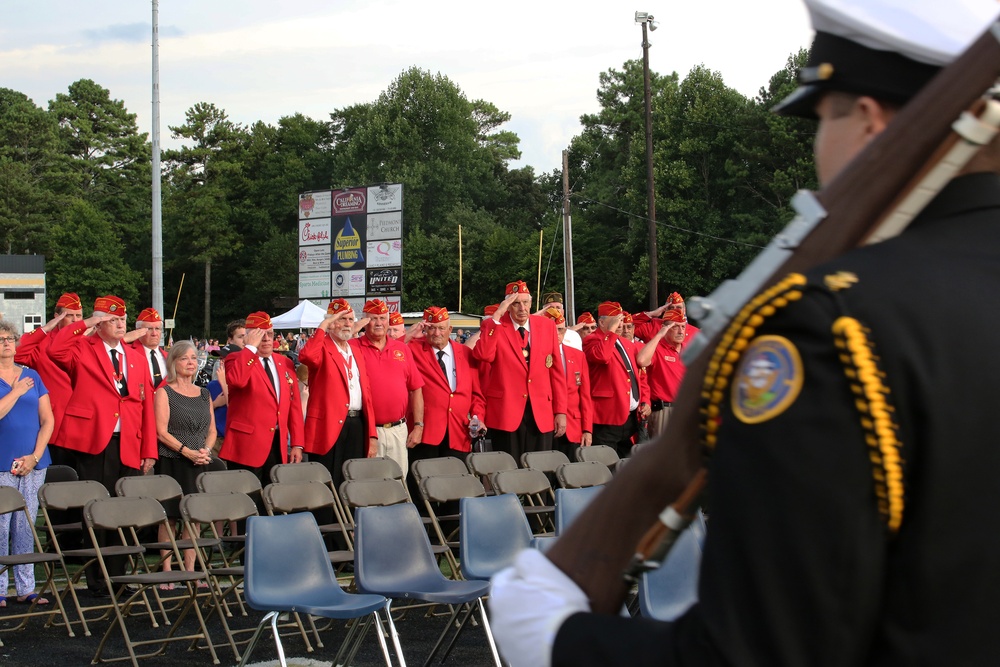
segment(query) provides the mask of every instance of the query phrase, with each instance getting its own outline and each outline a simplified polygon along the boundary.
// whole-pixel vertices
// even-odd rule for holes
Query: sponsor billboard
[[[401,240],[374,241],[367,242],[368,261],[367,268],[396,267],[401,266]]]
[[[314,299],[322,308],[330,298],[344,297],[360,311],[366,298],[382,298],[399,310],[402,290],[402,224],[403,186],[397,182],[370,186],[358,186],[340,189],[305,192],[298,195],[299,238],[298,251],[299,299]]]
[[[366,294],[399,294],[401,291],[401,268],[389,268],[387,269],[368,269],[366,272],[366,285],[365,290]]]

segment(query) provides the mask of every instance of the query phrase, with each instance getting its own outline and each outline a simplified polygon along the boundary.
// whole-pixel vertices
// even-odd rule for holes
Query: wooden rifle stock
[[[907,103],[888,126],[817,196],[827,216],[803,239],[789,259],[775,269],[763,285],[764,289],[791,272],[803,272],[862,244],[898,199],[899,193],[906,191],[951,135],[951,124],[1000,78],[1000,43],[994,32],[1000,30],[996,23]],[[704,466],[699,439],[701,387],[711,354],[721,336],[719,331],[689,365],[675,401],[666,431],[652,443],[639,449],[636,455],[550,549],[546,555],[581,587],[590,599],[592,611],[613,614],[620,610],[628,588],[622,576],[643,535],[655,524],[662,509],[683,494]]]

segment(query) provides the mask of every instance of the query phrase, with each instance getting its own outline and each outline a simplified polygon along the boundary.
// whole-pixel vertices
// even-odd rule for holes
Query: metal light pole
[[[152,242],[152,305],[159,313],[163,314],[163,268],[161,189],[160,154],[159,81],[158,11],[158,0],[152,0],[152,155],[151,160],[152,182],[152,218],[151,222]]]
[[[658,274],[656,215],[655,206],[655,189],[653,167],[652,127],[651,104],[651,88],[649,62],[649,46],[647,26],[650,32],[656,29],[657,25],[651,14],[636,11],[635,16],[635,22],[642,25],[642,34],[645,116],[646,163],[647,169],[647,202],[649,269],[649,306],[651,310],[656,309],[659,304],[658,295]]]

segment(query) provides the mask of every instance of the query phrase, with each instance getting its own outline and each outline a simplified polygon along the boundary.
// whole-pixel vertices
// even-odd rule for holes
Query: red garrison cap
[[[149,307],[142,310],[137,318],[137,322],[159,322],[163,320],[156,309]]]
[[[110,295],[99,297],[95,300],[94,311],[102,312],[118,316],[126,316],[126,310],[125,302],[119,297]]]
[[[436,307],[432,306],[424,310],[423,318],[426,323],[441,323],[449,320],[449,314],[447,309],[443,307]]]
[[[260,311],[249,314],[246,318],[245,325],[245,329],[271,329],[273,328],[270,317],[266,312]]]
[[[370,314],[387,314],[389,311],[387,304],[383,301],[379,299],[373,299],[366,302],[363,307],[363,312]]]
[[[79,296],[75,293],[63,293],[56,302],[56,307],[71,310],[82,310],[82,304]]]

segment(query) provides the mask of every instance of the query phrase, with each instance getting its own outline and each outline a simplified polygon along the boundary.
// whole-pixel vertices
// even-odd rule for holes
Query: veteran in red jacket
[[[638,422],[649,414],[648,386],[641,382],[638,363],[636,359],[634,345],[616,333],[622,323],[623,313],[620,303],[607,301],[599,306],[598,329],[584,340],[584,350],[590,371],[594,409],[594,421],[593,444],[615,447],[621,457],[631,454],[632,438],[638,431]]]
[[[309,368],[309,400],[306,411],[305,448],[312,462],[320,462],[327,466],[337,486],[343,481],[342,465],[345,460],[352,458],[375,457],[378,444],[371,389],[364,358],[355,352],[350,342],[354,335],[355,313],[345,299],[334,299],[328,306],[326,317],[299,353],[299,360]]]
[[[542,311],[542,315],[552,320],[556,327],[560,343],[561,359],[564,367],[567,389],[567,425],[565,435],[554,440],[554,448],[564,452],[571,461],[575,460],[575,450],[581,446],[586,447],[592,445],[593,417],[593,405],[591,395],[591,386],[589,370],[585,355],[582,351],[565,344],[568,329],[563,311],[556,308],[547,308]]]
[[[494,449],[508,452],[517,460],[524,451],[551,450],[554,437],[563,436],[566,426],[566,390],[564,373],[559,360],[559,343],[554,324],[545,317],[531,315],[531,296],[525,283],[519,280],[507,285],[506,296],[492,317],[483,321],[480,339],[473,351],[475,358],[490,364],[490,381],[483,389],[487,407],[486,424],[490,431]]]
[[[229,396],[226,431],[220,455],[228,464],[230,469],[247,469],[256,474],[264,486],[270,482],[270,468],[277,464],[301,461],[304,440],[302,408],[294,365],[288,358],[274,353],[274,332],[268,313],[254,312],[246,318],[246,336],[244,349],[230,353],[224,360]]]

